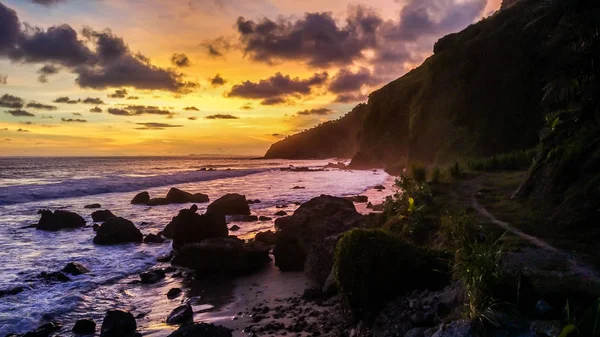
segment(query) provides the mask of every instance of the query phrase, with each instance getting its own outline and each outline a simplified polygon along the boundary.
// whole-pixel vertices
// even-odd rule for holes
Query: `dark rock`
[[[101,204],[95,203],[93,204],[85,205],[84,208],[88,209],[92,209],[101,208]]]
[[[191,306],[188,302],[188,304],[183,305],[176,308],[169,314],[166,323],[169,324],[181,324],[191,322],[193,318],[193,311]]]
[[[255,200],[247,200],[248,204],[255,204],[260,203],[262,202],[258,199],[253,199]]]
[[[239,226],[235,225],[234,225],[228,229],[231,231],[237,231],[241,228]]]
[[[15,295],[20,293],[25,290],[24,289],[24,288],[20,286],[16,286],[18,287],[15,287],[7,289],[0,289],[0,298],[5,297],[3,296]]]
[[[414,328],[408,331],[405,335],[405,337],[424,337],[424,334],[426,329],[421,327],[417,327],[419,328]]]
[[[314,245],[323,241],[326,237],[338,234],[356,227],[365,227],[368,221],[357,211],[352,203],[346,199],[322,195],[301,205],[292,216],[278,218],[275,222],[275,227],[280,232],[274,248],[275,263],[282,271],[291,270],[303,270],[307,253]]]
[[[157,259],[158,262],[170,262],[172,259],[174,255],[174,254],[172,250],[168,255],[160,256]]]
[[[202,215],[196,214],[197,206],[193,205],[190,209],[186,209],[180,210],[177,216],[173,217],[172,221],[166,226],[162,233],[166,237],[173,238],[173,248],[177,250],[186,244],[193,243],[197,243],[208,238],[227,237],[228,233],[228,229],[224,215],[215,213],[207,213]]]
[[[139,193],[131,200],[131,204],[142,204],[147,205],[150,200],[150,196],[148,192],[144,191],[144,192]]]
[[[180,265],[204,273],[209,273],[230,274],[234,275],[256,270],[269,261],[269,246],[259,242],[250,242],[246,243],[242,240],[232,236],[221,238],[209,238],[204,240],[199,243],[184,245],[178,252],[172,262],[175,265]]]
[[[432,337],[473,337],[477,335],[474,330],[471,322],[464,320],[459,320],[446,325],[442,325],[438,330],[438,331],[433,334]]]
[[[45,282],[67,282],[71,280],[68,276],[61,272],[41,272],[41,273],[37,275],[37,278],[42,280]]]
[[[547,302],[543,300],[540,300],[536,303],[535,308],[535,313],[538,318],[547,318],[551,317],[554,311],[554,310]]]
[[[151,234],[153,233],[149,234],[145,237],[144,238],[143,242],[146,243],[164,243],[165,241],[165,239],[159,234]]]
[[[94,222],[103,222],[109,219],[116,217],[110,210],[97,210],[99,211],[94,211],[91,215]]]
[[[288,205],[276,205],[276,208],[279,209],[288,208]]]
[[[170,300],[171,299],[178,297],[180,294],[181,296],[182,290],[179,288],[172,288],[167,292],[167,296]]]
[[[258,221],[258,216],[254,215],[244,215],[242,219],[242,222],[253,222]]]
[[[301,186],[295,186],[291,189],[305,189],[305,187]]]
[[[98,224],[93,224],[92,227],[93,231],[97,231],[99,229],[100,225]]]
[[[383,211],[384,209],[384,205],[382,204],[377,204],[379,205],[374,205],[373,207],[373,211]]]
[[[366,205],[367,209],[373,209],[374,206],[373,205],[371,202],[368,202],[367,207]]]
[[[170,203],[202,203],[209,202],[209,198],[208,195],[200,193],[193,194],[181,190],[176,188],[172,188],[167,192],[166,200]]]
[[[53,212],[49,210],[43,210],[38,213],[41,213],[41,217],[38,223],[35,228],[42,230],[54,231],[64,229],[77,228],[84,227],[86,223],[84,219],[79,215],[73,212],[66,211],[62,210],[56,210]]]
[[[262,232],[260,232],[255,235],[255,241],[261,242],[269,245],[273,245],[276,243],[277,237],[277,233],[274,232],[270,230]]]
[[[343,198],[352,202],[359,203],[364,203],[368,202],[368,197],[363,195],[359,195],[357,196],[353,196],[345,197]]]
[[[141,243],[143,239],[143,235],[135,226],[132,222],[121,217],[115,217],[106,221],[99,227],[93,240],[94,244],[104,245],[108,245],[126,243]]]
[[[154,269],[156,270],[151,270],[147,272],[144,272],[140,274],[141,283],[144,284],[151,284],[156,283],[165,278],[166,276],[164,270],[160,269]]]
[[[57,322],[50,322],[40,326],[34,330],[26,333],[21,336],[24,337],[47,337],[51,334],[55,332],[60,330],[62,328],[62,324],[61,324]]]
[[[386,188],[382,185],[377,185],[372,188],[374,189],[379,190],[383,190]]]
[[[109,310],[104,318],[102,323],[100,337],[131,337],[136,333],[137,325],[134,316],[130,313],[126,311],[116,310]]]
[[[75,275],[79,275],[84,274],[89,272],[89,269],[87,268],[83,265],[79,263],[75,262],[69,262],[62,270],[63,272],[68,274]]]
[[[250,215],[250,210],[248,204],[244,195],[236,194],[226,194],[213,202],[209,205],[207,209],[207,213],[213,213],[225,215]]]
[[[93,320],[88,318],[89,319],[83,319],[77,320],[73,328],[72,327],[72,332],[76,334],[88,335],[95,334],[96,324]]]
[[[331,162],[324,166],[324,168],[330,168],[345,169],[346,167],[346,166],[343,162],[333,163],[332,164]]]
[[[333,264],[333,259],[336,245],[341,237],[341,233],[337,235],[328,237],[324,239],[324,240],[314,244],[312,248],[307,253],[304,267],[304,271],[309,280],[322,289],[328,277],[332,270]]]
[[[271,217],[263,216],[259,216],[258,220],[261,221],[269,221],[273,219]]]
[[[283,211],[279,211],[277,212],[273,215],[280,216],[287,216],[287,212]]]
[[[148,201],[148,202],[144,204],[150,206],[155,206],[168,205],[169,203],[169,202],[166,198],[162,198],[161,197],[157,198],[153,198],[149,200]]]
[[[168,337],[232,337],[232,331],[222,326],[217,326],[213,324],[201,323],[196,323],[192,324],[184,325],[169,335]]]

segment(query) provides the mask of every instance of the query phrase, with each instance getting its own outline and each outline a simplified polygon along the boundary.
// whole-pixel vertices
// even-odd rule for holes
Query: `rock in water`
[[[193,318],[193,311],[191,306],[188,302],[188,304],[183,305],[176,308],[170,313],[166,321],[167,324],[182,324],[187,322],[191,322]]]
[[[255,235],[255,241],[262,242],[269,245],[273,245],[276,243],[277,237],[277,233],[274,232],[270,230],[262,232],[260,232]]]
[[[135,226],[132,222],[121,217],[115,217],[106,221],[99,227],[93,240],[94,244],[107,245],[125,243],[141,243],[143,239],[143,235]]]
[[[79,215],[73,212],[66,211],[62,210],[57,210],[53,212],[49,210],[42,210],[38,213],[41,213],[41,217],[38,223],[35,227],[38,229],[43,230],[54,231],[64,229],[84,227],[86,224],[85,220]]]
[[[79,263],[75,262],[69,262],[62,270],[65,274],[78,275],[84,274],[89,272],[89,269],[87,268],[83,265]]]
[[[38,278],[46,282],[69,282],[71,279],[67,276],[61,272],[42,272],[36,276]]]
[[[103,222],[111,218],[117,217],[109,210],[97,210],[99,211],[94,211],[91,215],[94,222]]]
[[[352,202],[359,203],[364,203],[368,202],[368,197],[363,195],[356,195],[358,196],[353,196],[345,197],[343,198]]]
[[[22,335],[24,337],[47,337],[53,333],[60,330],[62,328],[62,324],[61,324],[57,322],[51,322],[42,325],[32,331],[30,331]]]
[[[277,216],[287,216],[287,212],[283,211],[279,211],[274,214]]]
[[[139,193],[131,200],[131,204],[144,204],[144,205],[148,203],[150,199],[150,196],[148,192],[144,191],[144,192]]]
[[[250,215],[250,210],[245,196],[238,194],[227,194],[216,200],[209,205],[207,209],[207,213],[213,213],[225,215]]]
[[[153,234],[151,233],[146,236],[143,241],[145,243],[164,243],[165,239],[159,234]]]
[[[171,288],[167,293],[167,298],[172,299],[178,297],[180,294],[181,296],[182,291],[180,288]]]
[[[165,278],[166,276],[165,271],[161,269],[155,269],[157,270],[153,270],[146,272],[140,274],[141,283],[146,284],[151,284],[156,283]]]
[[[228,229],[231,231],[237,231],[241,228],[237,225],[234,225],[230,228]]]
[[[83,207],[87,209],[92,209],[101,208],[101,205],[97,203],[93,203],[95,204],[90,204]]]
[[[222,326],[217,326],[213,324],[201,323],[196,323],[192,324],[184,325],[169,335],[168,337],[232,337],[232,331]]]
[[[200,193],[193,194],[181,190],[176,188],[171,188],[168,192],[166,198],[169,203],[187,203],[191,202],[196,203],[202,203],[209,202],[209,198],[208,195]]]
[[[173,248],[177,250],[185,244],[192,243],[197,243],[208,238],[227,237],[228,233],[228,229],[224,215],[215,213],[207,213],[202,215],[196,214],[197,206],[193,205],[190,209],[186,209],[180,210],[178,215],[166,226],[162,233],[166,237],[173,239]]]
[[[83,319],[77,320],[73,328],[72,327],[72,332],[76,334],[87,335],[91,335],[95,333],[96,328],[96,324],[92,319],[88,318],[87,319]]]
[[[134,316],[130,313],[126,311],[118,310],[109,310],[104,318],[101,328],[100,337],[132,337],[136,331],[137,325]]]

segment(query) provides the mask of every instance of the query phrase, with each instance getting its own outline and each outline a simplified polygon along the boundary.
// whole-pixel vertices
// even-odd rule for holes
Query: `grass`
[[[473,158],[467,162],[468,167],[473,170],[486,172],[497,171],[502,171],[525,170],[530,167],[537,152],[536,148],[528,150],[506,153],[484,158]]]
[[[427,176],[427,168],[422,164],[418,162],[413,162],[410,169],[411,177],[418,183],[422,183],[426,182]]]

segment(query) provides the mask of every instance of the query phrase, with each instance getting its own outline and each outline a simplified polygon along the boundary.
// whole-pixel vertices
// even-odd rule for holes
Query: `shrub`
[[[442,179],[442,174],[440,168],[436,166],[433,169],[431,172],[431,182],[435,184],[440,183]]]
[[[358,318],[372,319],[387,302],[406,292],[418,289],[438,289],[449,283],[448,266],[439,255],[426,251],[410,244],[405,241],[379,230],[354,229],[346,233],[337,244],[334,261],[334,271],[337,284],[354,314]]]
[[[424,183],[426,180],[427,175],[427,171],[426,167],[422,164],[417,162],[413,162],[411,166],[411,175],[414,180],[418,183]]]

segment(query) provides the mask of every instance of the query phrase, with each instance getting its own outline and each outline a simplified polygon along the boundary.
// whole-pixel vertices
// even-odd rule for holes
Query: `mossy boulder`
[[[439,289],[448,284],[450,279],[448,263],[440,254],[420,248],[380,230],[355,229],[344,234],[337,244],[334,259],[334,270],[336,282],[350,307],[357,318],[371,319],[389,301],[404,293],[418,289]]]

